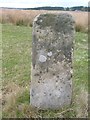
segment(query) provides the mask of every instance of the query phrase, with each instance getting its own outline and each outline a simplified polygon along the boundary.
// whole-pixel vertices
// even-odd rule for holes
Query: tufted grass
[[[59,110],[46,110],[44,111],[32,108],[29,103],[30,101],[29,90],[30,92],[30,83],[31,77],[30,79],[31,70],[30,72],[31,56],[31,51],[32,29],[31,27],[19,26],[12,25],[8,24],[3,24],[5,25],[2,25],[2,40],[3,46],[2,67],[3,75],[2,73],[3,79],[3,84],[2,88],[3,98],[2,100],[3,104],[3,108],[2,113],[3,118],[24,118],[37,117],[41,118],[43,117],[47,118],[54,117],[64,117],[68,118],[77,117],[87,117],[87,106],[88,108],[87,102],[88,82],[88,60],[87,62],[88,54],[88,38],[87,34],[83,33],[77,32],[75,36],[74,53],[74,58],[73,65],[74,69],[73,80],[73,95],[72,104],[68,107],[63,108]]]

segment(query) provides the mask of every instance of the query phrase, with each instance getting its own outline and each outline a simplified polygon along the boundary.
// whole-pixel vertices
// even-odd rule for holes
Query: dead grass
[[[3,23],[10,23],[15,25],[19,25],[32,26],[33,19],[39,14],[44,13],[53,13],[57,14],[56,13],[58,14],[62,12],[66,12],[71,14],[74,18],[76,23],[76,31],[80,32],[79,31],[87,32],[88,30],[88,12],[83,12],[69,11],[71,12],[67,11],[55,11],[39,10],[13,10],[15,9],[11,10],[7,9],[3,9],[1,10],[0,11],[0,22]]]

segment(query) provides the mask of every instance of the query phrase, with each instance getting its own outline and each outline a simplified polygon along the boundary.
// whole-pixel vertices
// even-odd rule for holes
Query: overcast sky
[[[54,6],[65,7],[80,6],[88,6],[88,4],[89,0],[0,0],[0,7],[8,7],[23,8],[29,8],[38,7],[47,6],[51,6],[56,7]]]

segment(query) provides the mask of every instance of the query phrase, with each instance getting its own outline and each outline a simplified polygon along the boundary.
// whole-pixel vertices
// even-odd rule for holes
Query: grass
[[[29,92],[30,78],[30,72],[31,52],[30,53],[31,47],[31,28],[29,27],[18,27],[10,25],[3,25],[2,29],[3,37],[3,65],[2,63],[3,71],[3,90],[4,88],[3,99],[6,101],[2,101],[5,103],[5,107],[7,107],[7,109],[10,109],[10,107],[13,107],[15,109],[13,105],[16,104],[21,103],[21,98],[23,99],[25,98],[25,101],[27,101],[30,99],[28,97],[24,98],[26,97],[23,97],[23,93],[29,96]],[[18,103],[14,100],[17,99]],[[25,102],[26,105],[28,103],[26,102]],[[10,112],[13,110],[11,108],[11,111]],[[27,100],[26,99],[26,98],[29,99]],[[8,108],[7,106],[8,103]]]
[[[75,36],[74,58],[73,67],[74,65],[73,84],[73,97],[72,104],[68,107],[63,108],[59,110],[46,110],[44,111],[32,108],[29,103],[30,101],[29,90],[30,92],[30,82],[31,78],[30,77],[31,73],[30,69],[31,61],[31,49],[32,31],[32,27],[18,26],[8,24],[4,24],[3,26],[2,24],[2,30],[3,54],[3,58],[2,56],[3,62],[2,66],[3,76],[3,85],[2,90],[3,96],[3,109],[2,113],[3,118],[21,118],[40,117],[38,118],[46,117],[50,118],[51,117],[70,117],[68,118],[77,117],[87,117],[87,111],[88,105],[87,105],[88,79],[88,61],[87,63],[88,57],[88,38],[87,34],[83,33],[77,32]]]
[[[2,91],[1,93],[2,85],[2,32],[0,32],[0,118],[2,118],[2,102],[1,104],[2,100]],[[0,31],[2,31],[2,25],[0,23]]]

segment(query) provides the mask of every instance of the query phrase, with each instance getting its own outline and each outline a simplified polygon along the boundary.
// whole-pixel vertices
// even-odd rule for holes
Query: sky
[[[47,6],[58,7],[56,6],[61,7],[65,7],[80,6],[88,6],[88,4],[89,0],[0,0],[0,7],[7,7],[22,8],[31,8],[38,7]]]

